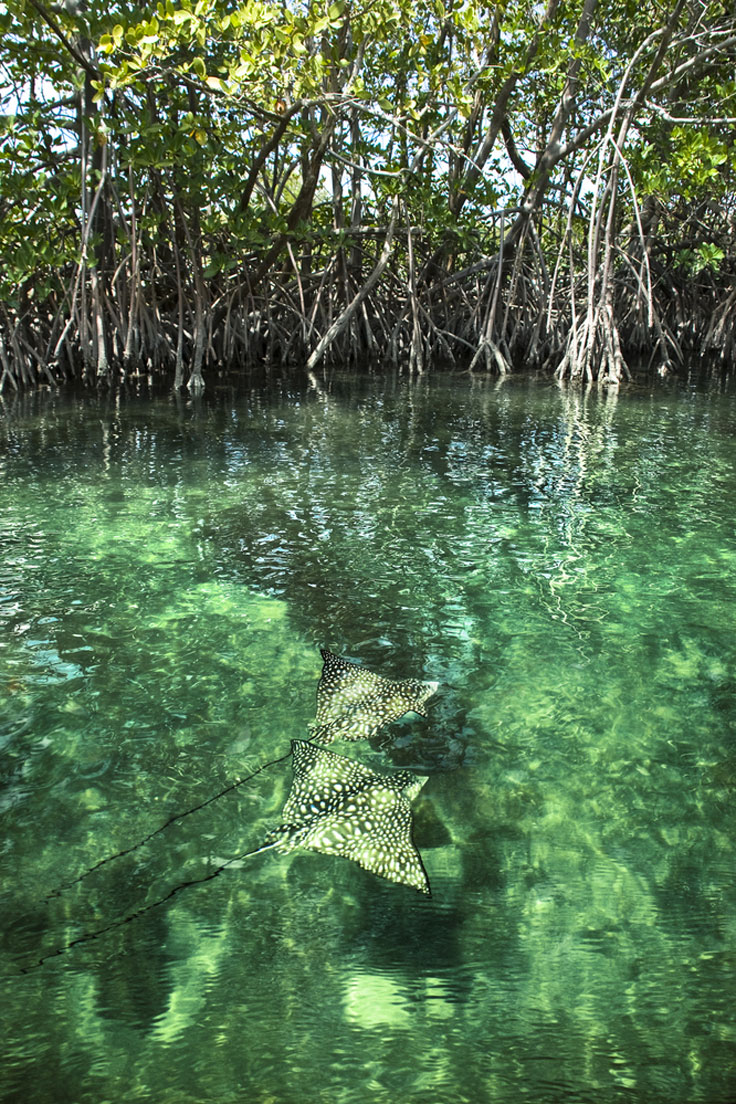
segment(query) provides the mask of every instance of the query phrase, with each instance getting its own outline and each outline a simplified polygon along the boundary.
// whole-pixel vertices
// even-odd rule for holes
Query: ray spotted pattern
[[[242,860],[274,848],[285,853],[300,849],[348,858],[370,872],[395,883],[405,884],[431,897],[429,881],[420,856],[412,840],[412,802],[428,779],[406,771],[384,774],[318,746],[341,737],[350,741],[373,735],[386,724],[412,710],[424,715],[423,703],[437,690],[437,682],[387,680],[322,648],[323,670],[318,686],[316,722],[308,740],[291,741],[293,780],[279,826],[268,834],[262,846],[236,856],[200,877],[176,884],[165,896],[98,928],[85,931],[53,951],[21,967],[22,974],[38,968],[50,959],[124,926],[168,902],[185,888],[207,882]],[[86,871],[46,895],[46,902],[79,883],[103,866],[139,849],[170,825],[212,804],[288,756],[268,762],[199,804],[172,817],[136,843],[100,860]]]
[[[293,784],[282,813],[282,824],[267,836],[265,844],[286,853],[297,848],[346,857],[372,873],[397,883],[406,884],[430,896],[429,882],[420,856],[411,838],[412,818],[410,802],[419,793],[427,778],[404,771],[386,775],[306,741],[294,740],[292,744]]]
[[[310,737],[313,741],[327,745],[339,738],[353,740],[372,737],[383,727],[411,710],[425,717],[424,703],[439,688],[436,682],[412,680],[392,680],[376,674],[346,660],[325,649],[321,649],[323,668],[317,691],[317,711]]]

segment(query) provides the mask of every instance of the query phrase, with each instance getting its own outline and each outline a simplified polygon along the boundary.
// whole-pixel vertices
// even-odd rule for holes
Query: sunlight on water
[[[549,1102],[727,1104],[736,1092],[736,742],[736,634],[736,405],[730,394],[704,389],[597,395],[519,379],[506,384],[337,380],[322,392],[272,389],[212,402],[35,396],[7,400],[0,428],[0,728],[3,866],[1,1099],[43,1104],[155,1101],[165,1104],[396,1104]],[[392,678],[437,680],[426,718],[410,715],[370,742],[335,746],[380,771],[403,767],[430,777],[414,804],[414,836],[432,884],[432,898],[380,880],[341,858],[303,852],[254,855],[125,924],[119,922],[258,845],[278,822],[292,780],[288,762],[278,764],[78,881],[98,860],[127,849],[170,819],[287,752],[313,720],[322,644]]]

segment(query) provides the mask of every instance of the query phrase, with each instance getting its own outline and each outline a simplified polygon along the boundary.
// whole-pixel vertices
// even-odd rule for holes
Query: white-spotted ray
[[[229,859],[200,877],[178,883],[162,897],[93,930],[84,931],[45,956],[18,968],[22,974],[38,968],[50,959],[126,925],[165,904],[184,889],[208,882],[247,858],[273,848],[286,853],[298,848],[346,857],[376,875],[431,895],[427,874],[412,838],[411,802],[428,779],[405,771],[383,775],[343,756],[339,756],[310,741],[327,744],[338,738],[353,740],[370,737],[411,710],[425,716],[424,703],[438,688],[437,682],[387,679],[321,648],[324,664],[317,690],[317,714],[308,741],[292,740],[293,782],[279,828],[270,833],[262,846]],[[134,844],[104,858],[46,895],[46,902],[77,885],[101,867],[138,850],[172,824],[214,803],[289,755],[259,765],[254,771],[185,811],[173,815]]]
[[[322,744],[328,744],[339,738],[353,740],[372,737],[384,726],[412,711],[425,716],[424,703],[439,688],[436,682],[413,680],[393,680],[379,675],[346,660],[325,649],[321,649],[323,668],[317,691],[317,714],[309,738]]]
[[[286,853],[298,848],[349,858],[370,872],[394,882],[406,884],[430,896],[429,882],[420,856],[411,838],[412,818],[410,803],[428,779],[405,771],[388,774],[379,773],[355,761],[328,751],[309,742],[294,740],[292,744],[293,784],[283,811],[281,825],[269,834],[264,845]]]

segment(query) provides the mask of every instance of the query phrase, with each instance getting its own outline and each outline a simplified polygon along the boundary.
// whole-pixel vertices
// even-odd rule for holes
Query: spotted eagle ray
[[[314,725],[310,726],[310,740],[326,745],[340,738],[352,741],[374,735],[385,725],[411,711],[426,717],[424,702],[438,690],[438,682],[413,680],[393,680],[377,674],[334,654],[326,648],[321,648],[323,667],[317,690],[317,710]],[[101,867],[121,857],[132,854],[173,824],[202,809],[237,789],[265,770],[289,757],[289,753],[262,765],[243,778],[237,780],[198,804],[182,812],[174,814],[165,822],[134,844],[102,859],[75,878],[60,885],[46,896],[45,901],[59,896],[62,891],[76,885]]]
[[[299,848],[348,858],[370,872],[396,883],[406,884],[430,896],[429,882],[420,856],[412,840],[411,802],[428,779],[405,770],[392,774],[379,773],[358,762],[326,750],[307,741],[293,740],[292,745],[293,784],[283,810],[281,824],[269,834],[261,851],[271,846],[284,853]]]
[[[286,853],[301,849],[348,858],[370,872],[395,883],[405,884],[431,897],[430,884],[420,855],[412,839],[411,801],[417,796],[428,778],[406,771],[384,774],[304,740],[292,740],[291,745],[293,780],[279,826],[269,832],[261,846],[231,858],[203,876],[179,883],[161,898],[99,928],[86,931],[33,963],[20,967],[21,973],[27,973],[41,966],[50,959],[124,926],[163,905],[184,889],[210,881],[235,864],[271,849]]]
[[[323,648],[321,652],[324,664],[317,690],[317,713],[310,734],[310,740],[327,745],[339,738],[354,740],[372,737],[382,728],[411,710],[425,717],[424,702],[438,690],[438,683],[411,679],[403,680],[392,680],[346,660]]]
[[[47,960],[124,925],[161,906],[185,888],[212,880],[233,864],[272,848],[286,853],[299,849],[346,857],[372,873],[393,882],[407,885],[431,897],[428,877],[413,841],[411,803],[428,779],[405,770],[386,775],[320,747],[341,737],[350,740],[365,739],[411,710],[425,716],[424,703],[438,688],[437,682],[387,679],[322,648],[323,668],[317,691],[317,714],[308,739],[291,741],[293,780],[280,825],[268,834],[262,846],[231,858],[202,877],[180,883],[161,898],[101,928],[84,933],[23,969],[23,974],[42,965]],[[192,808],[175,815],[133,845],[103,859],[78,876],[47,895],[46,902],[81,881],[103,865],[135,851],[173,824],[233,791],[269,767],[288,759],[288,754],[267,763]]]

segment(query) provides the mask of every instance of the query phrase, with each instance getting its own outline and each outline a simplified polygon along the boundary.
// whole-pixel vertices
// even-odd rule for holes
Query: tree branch
[[[67,51],[89,76],[97,80],[101,79],[101,74],[99,70],[75,45],[66,35],[52,14],[39,0],[29,0],[30,4],[61,42]]]

